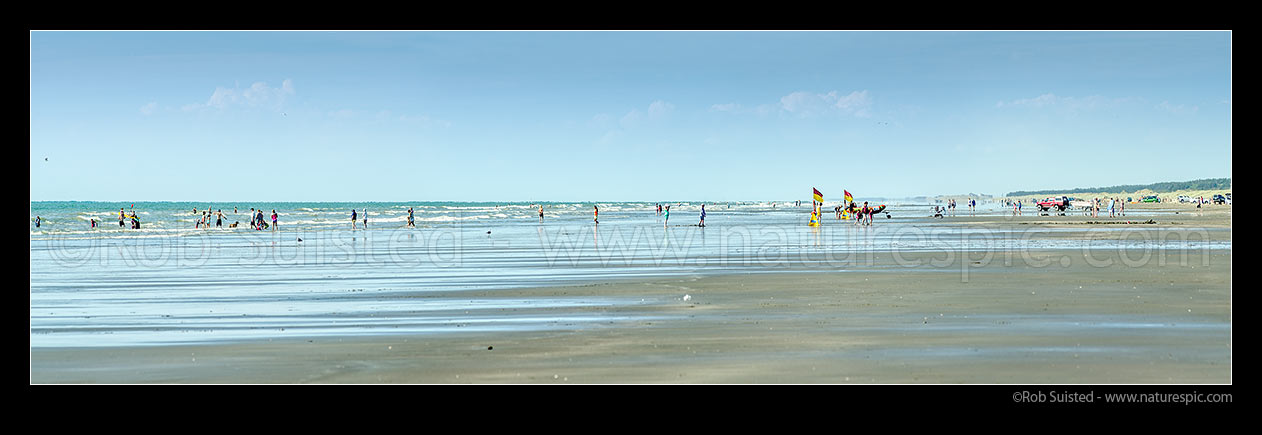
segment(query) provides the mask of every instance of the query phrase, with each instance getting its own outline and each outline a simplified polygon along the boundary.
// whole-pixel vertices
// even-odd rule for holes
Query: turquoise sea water
[[[698,227],[701,203],[672,203],[669,221],[650,203],[600,203],[600,224],[593,224],[592,203],[544,203],[544,219],[539,219],[538,206],[526,203],[278,203],[274,204],[31,202],[31,213],[42,221],[30,230],[31,346],[38,347],[141,345],[328,335],[450,333],[470,330],[581,328],[618,320],[586,310],[555,310],[564,307],[676,303],[638,298],[559,298],[523,301],[506,297],[468,297],[464,291],[560,285],[621,279],[742,272],[884,270],[903,272],[934,269],[932,265],[873,262],[871,256],[908,251],[969,251],[1040,249],[1230,249],[1230,242],[1209,242],[1204,230],[1169,239],[1141,227],[1110,240],[1059,239],[1016,229],[966,227],[928,217],[928,204],[890,204],[889,217],[879,216],[875,226],[859,227],[825,213],[825,226],[808,228],[809,204],[751,202],[706,204],[706,227]],[[250,207],[262,208],[269,221],[273,208],[279,215],[277,228],[261,231],[246,228]],[[229,216],[223,227],[198,228],[196,223],[207,206]],[[142,223],[140,230],[118,226],[118,207],[135,211]],[[350,210],[368,211],[368,227],[350,225]],[[416,228],[406,227],[408,207],[414,208]],[[228,223],[239,221],[241,228],[227,228]],[[998,207],[982,212],[1002,214]]]

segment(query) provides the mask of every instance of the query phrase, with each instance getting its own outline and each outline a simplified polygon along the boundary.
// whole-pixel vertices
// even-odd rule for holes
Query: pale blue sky
[[[838,201],[844,188],[859,196],[903,196],[1101,186],[1231,176],[1231,38],[1226,32],[31,32],[30,159],[31,200],[352,201],[611,201],[808,199],[812,186]]]

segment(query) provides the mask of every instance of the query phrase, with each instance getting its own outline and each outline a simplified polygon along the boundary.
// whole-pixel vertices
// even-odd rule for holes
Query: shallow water
[[[1142,251],[1231,249],[1230,238],[1210,237],[1216,229],[1110,228],[1109,238],[1049,237],[1083,229],[1029,229],[968,227],[919,216],[928,205],[891,205],[889,217],[868,228],[826,217],[824,227],[806,227],[810,207],[747,203],[707,205],[707,227],[697,227],[700,204],[674,204],[669,223],[647,203],[601,204],[600,225],[593,225],[590,204],[547,204],[543,222],[530,204],[423,203],[415,205],[417,228],[405,228],[407,204],[369,205],[369,229],[349,229],[349,203],[294,204],[283,209],[278,231],[191,228],[192,205],[179,203],[135,204],[147,218],[139,231],[107,226],[84,230],[82,216],[108,216],[114,203],[32,203],[32,211],[46,219],[30,238],[31,347],[59,347],[186,343],[280,337],[577,328],[616,320],[595,310],[556,310],[566,308],[663,303],[655,300],[606,298],[515,299],[510,297],[466,297],[458,291],[550,286],[624,279],[753,271],[933,270],[933,265],[862,262],[865,255],[923,251],[1104,250]],[[75,228],[64,228],[64,221],[76,222]]]

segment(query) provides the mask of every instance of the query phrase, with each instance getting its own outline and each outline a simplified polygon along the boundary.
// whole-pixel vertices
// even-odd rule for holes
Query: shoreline
[[[1123,221],[1129,217],[967,215],[903,224],[957,226],[962,232],[995,230],[1039,240],[1083,241],[1082,248],[971,249],[964,245],[944,249],[856,251],[842,263],[723,270],[703,267],[666,276],[593,278],[573,284],[404,292],[369,298],[383,304],[438,300],[525,303],[495,308],[453,308],[443,318],[453,319],[442,332],[391,334],[378,327],[366,335],[301,336],[298,327],[269,339],[200,344],[30,348],[31,384],[519,384],[853,384],[1231,384],[1232,373],[1231,207],[1180,208],[1173,204],[1152,204],[1127,210],[1174,211],[1142,216],[1157,224],[1087,224]],[[529,328],[478,329],[475,325],[493,325],[526,318]],[[396,312],[402,322],[428,319],[426,313]],[[1167,239],[1214,241],[1199,245],[1161,244]],[[578,304],[546,304],[558,300],[589,302]],[[1093,242],[1124,241],[1129,237],[1140,244]]]

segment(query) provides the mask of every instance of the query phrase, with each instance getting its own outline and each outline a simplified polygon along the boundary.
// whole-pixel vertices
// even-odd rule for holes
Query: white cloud
[[[715,104],[710,107],[710,111],[735,112],[739,111],[743,107],[739,104],[733,103],[727,103],[725,104]]]
[[[1058,96],[1052,93],[1046,93],[1033,98],[1013,100],[1008,102],[1000,101],[996,104],[996,108],[1011,107],[1030,107],[1035,108],[1054,107],[1072,110],[1086,110],[1117,106],[1132,100],[1132,97],[1110,98],[1098,95],[1084,97]]]
[[[147,115],[153,114],[157,107],[157,102],[151,102],[140,107],[140,111],[142,114]]]
[[[623,128],[633,128],[639,125],[644,118],[644,115],[637,109],[633,109],[620,119],[620,123]]]
[[[632,108],[624,115],[616,120],[617,126],[612,125],[615,121],[614,117],[606,113],[598,113],[592,117],[591,125],[607,131],[596,143],[602,145],[607,145],[617,140],[637,128],[658,124],[666,121],[675,110],[676,106],[669,102],[662,100],[654,100],[643,111],[639,108]]]
[[[829,94],[816,94],[799,91],[785,96],[780,99],[781,107],[785,110],[792,113],[811,114],[818,112],[828,106],[827,101]],[[835,95],[835,91],[831,94]]]
[[[1173,114],[1179,114],[1194,113],[1198,111],[1199,107],[1195,105],[1191,106],[1190,108],[1182,104],[1176,105],[1172,104],[1168,101],[1163,101],[1163,102],[1153,107]]]
[[[660,119],[673,112],[675,106],[668,102],[657,100],[650,104],[648,111],[648,115],[650,119]]]
[[[868,116],[867,110],[871,103],[867,90],[853,92],[847,96],[838,98],[835,106],[844,112],[853,114],[857,116],[864,117]]]
[[[831,113],[835,111],[843,114],[864,117],[869,116],[869,109],[871,105],[871,99],[866,89],[861,91],[854,91],[847,95],[842,96],[836,90],[823,94],[819,94],[801,91],[791,93],[780,99],[780,108],[787,112],[805,116],[813,116]]]
[[[612,122],[613,118],[611,115],[604,113],[600,113],[592,117],[592,122],[599,126],[607,126]]]
[[[632,129],[648,123],[650,121],[660,121],[665,119],[675,110],[675,106],[671,103],[661,100],[654,100],[643,112],[637,108],[633,108],[620,118],[618,122],[623,129]],[[594,116],[593,121],[598,125],[604,125],[611,121],[611,117],[606,114],[602,113]]]
[[[605,132],[596,142],[597,145],[602,146],[607,146],[615,144],[625,133],[621,130],[613,129]]]
[[[193,110],[205,107],[209,108],[226,109],[232,107],[257,107],[275,109],[280,109],[288,97],[297,94],[291,79],[285,79],[279,87],[272,87],[264,82],[257,82],[242,90],[239,85],[232,88],[217,87],[205,104],[191,104],[184,106],[184,110]]]
[[[1056,104],[1059,98],[1053,94],[1049,93],[1030,99],[1021,99],[1006,103],[1000,101],[996,107],[1013,106],[1045,107],[1046,106]]]

